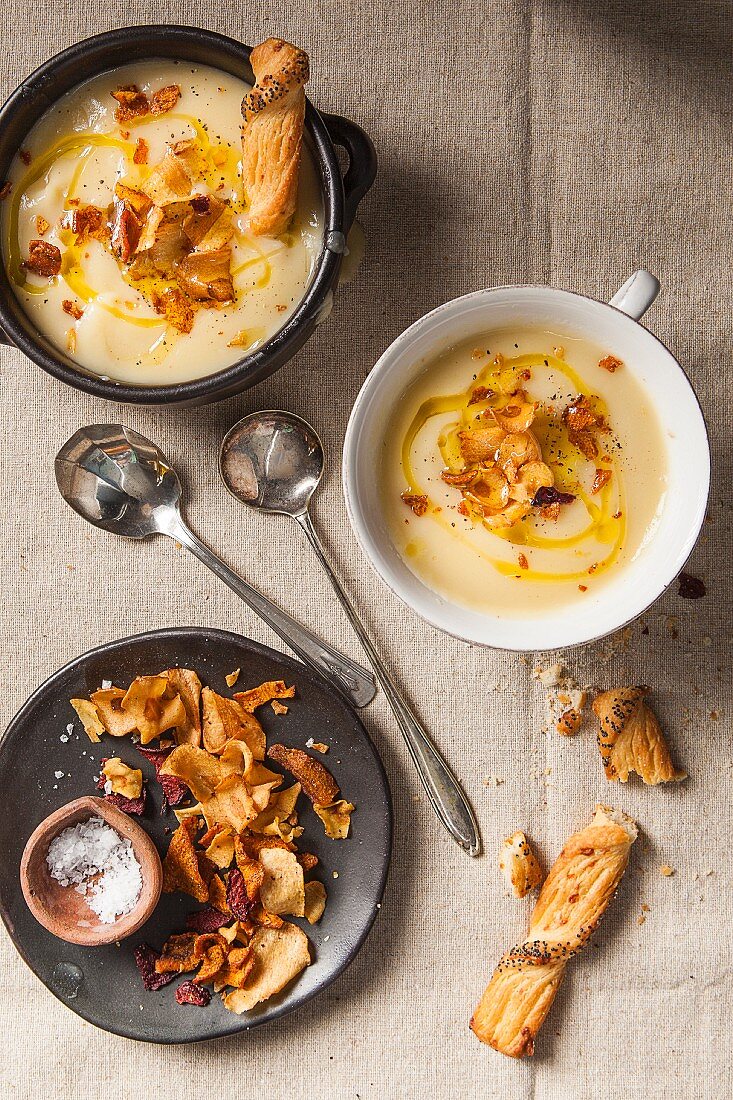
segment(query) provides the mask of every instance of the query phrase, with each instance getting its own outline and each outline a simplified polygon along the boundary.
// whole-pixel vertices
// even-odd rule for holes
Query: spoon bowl
[[[102,798],[85,796],[67,804],[42,821],[30,836],[23,853],[20,869],[21,887],[27,904],[36,920],[55,936],[67,942],[84,946],[98,946],[122,940],[137,931],[151,916],[160,898],[163,879],[161,860],[153,841],[141,826],[120,810]],[[121,837],[130,841],[141,871],[142,889],[134,908],[111,923],[103,923],[73,886],[63,886],[51,877],[46,858],[51,841],[65,829],[94,816],[102,817]]]
[[[244,417],[229,431],[222,444],[220,454],[220,472],[226,488],[237,500],[270,513],[279,513],[297,517],[304,514],[323,474],[324,454],[320,439],[310,425],[298,416],[289,412],[268,410]]]
[[[141,539],[156,533],[168,533],[180,503],[181,489],[179,478],[158,448],[143,436],[121,425],[93,425],[78,430],[58,452],[55,462],[55,473],[60,493],[73,509],[92,524],[105,530],[131,538]]]

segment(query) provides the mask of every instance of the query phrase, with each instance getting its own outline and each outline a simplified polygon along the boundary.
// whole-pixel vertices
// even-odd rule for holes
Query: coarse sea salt
[[[51,876],[63,886],[73,886],[103,923],[114,923],[117,917],[131,912],[138,900],[142,889],[141,870],[130,841],[122,837],[100,817],[95,816],[66,828],[50,842],[46,859]]]

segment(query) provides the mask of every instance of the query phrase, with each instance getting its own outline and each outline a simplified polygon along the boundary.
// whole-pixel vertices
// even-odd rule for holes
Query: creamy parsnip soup
[[[552,611],[587,600],[641,550],[654,533],[666,489],[666,455],[662,432],[650,401],[629,365],[584,340],[537,329],[493,332],[452,347],[428,363],[397,406],[386,434],[381,473],[385,507],[393,543],[416,576],[444,598],[476,610],[518,617]]]
[[[241,178],[241,104],[249,85],[223,72],[189,63],[152,60],[117,69],[89,80],[61,99],[34,127],[14,163],[2,203],[3,256],[14,290],[39,331],[84,368],[113,380],[146,385],[164,385],[204,376],[230,365],[265,342],[282,327],[302,299],[317,262],[322,240],[321,195],[315,168],[304,144],[296,214],[279,239],[250,234]]]

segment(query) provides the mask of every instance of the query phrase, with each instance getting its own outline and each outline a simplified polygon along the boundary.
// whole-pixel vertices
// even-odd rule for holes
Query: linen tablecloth
[[[732,3],[608,0],[460,0],[453,4],[392,0],[197,4],[187,0],[97,5],[1,0],[0,92],[4,95],[49,55],[90,33],[136,21],[201,24],[252,43],[274,33],[298,42],[313,58],[309,93],[318,108],[346,114],[373,135],[381,174],[359,213],[369,245],[354,282],[341,288],[331,319],[280,374],[233,401],[196,411],[120,409],[58,385],[16,351],[1,352],[2,725],[38,683],[71,657],[103,641],[159,626],[199,624],[233,629],[274,645],[278,640],[198,563],[166,539],[131,545],[85,526],[56,495],[51,457],[80,424],[117,418],[158,441],[183,476],[191,526],[232,565],[329,640],[358,658],[358,645],[299,533],[287,520],[246,514],[220,487],[215,459],[222,434],[241,414],[267,405],[293,409],[312,420],[328,447],[329,473],[315,506],[315,520],[357,606],[418,712],[464,783],[480,819],[486,854],[473,861],[450,842],[425,800],[383,695],[364,714],[390,775],[396,812],[394,857],[385,903],[372,934],[352,967],[329,990],[295,1014],[233,1041],[173,1050],[140,1045],[95,1031],[54,999],[0,935],[0,1080],[3,1096],[131,1100],[161,1093],[188,1100],[210,1097],[475,1097],[515,1100],[725,1097],[731,1095],[729,1024],[732,1002],[730,582],[733,233],[730,228]],[[427,628],[386,590],[361,555],[346,519],[338,473],[345,422],[359,387],[384,347],[418,316],[451,296],[496,283],[544,282],[606,298],[640,265],[658,274],[664,290],[645,320],[684,364],[700,396],[710,427],[715,469],[708,521],[689,568],[706,581],[708,597],[691,603],[672,590],[623,636],[564,655],[577,679],[601,685],[648,682],[674,752],[691,777],[675,789],[610,786],[603,776],[590,724],[573,740],[546,733],[544,690],[530,674],[538,661],[470,647]],[[573,963],[531,1059],[517,1064],[478,1044],[467,1020],[501,952],[524,935],[531,902],[506,898],[495,861],[500,838],[524,827],[547,865],[600,798],[637,817],[642,830],[623,886],[591,947]]]

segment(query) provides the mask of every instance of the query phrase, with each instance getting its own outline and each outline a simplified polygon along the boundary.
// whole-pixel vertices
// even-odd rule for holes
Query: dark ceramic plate
[[[69,1008],[98,1027],[129,1038],[160,1043],[198,1042],[247,1030],[292,1011],[329,985],[355,957],[376,918],[383,893],[390,857],[392,823],[390,793],[384,769],[369,736],[354,712],[326,685],[295,660],[231,633],[195,628],[159,630],[104,645],[72,661],[43,684],[17,713],[0,744],[0,787],[4,809],[0,822],[0,912],[17,949],[39,978]],[[267,705],[257,711],[270,741],[278,739],[303,749],[309,737],[331,745],[325,761],[346,797],[356,805],[348,840],[330,841],[306,799],[300,798],[303,847],[319,855],[315,876],[326,884],[329,904],[316,927],[295,918],[311,939],[313,963],[281,994],[241,1017],[229,1012],[215,995],[207,1008],[177,1005],[174,998],[177,981],[157,992],[145,992],[133,959],[133,947],[143,940],[158,948],[170,933],[184,929],[186,913],[198,907],[192,899],[179,893],[164,896],[149,923],[118,947],[78,948],[54,938],[33,919],[22,896],[18,872],[23,846],[37,824],[58,807],[83,794],[96,793],[93,778],[110,750],[151,778],[154,772],[128,739],[104,737],[99,745],[89,742],[67,700],[91,693],[106,679],[124,687],[136,676],[178,665],[195,668],[205,684],[226,695],[225,675],[241,667],[238,691],[276,677],[297,684],[288,715],[277,717]],[[160,786],[150,781],[147,814],[141,819],[163,855],[177,822],[172,812],[161,816]],[[66,726],[73,721],[75,729],[67,740]]]

